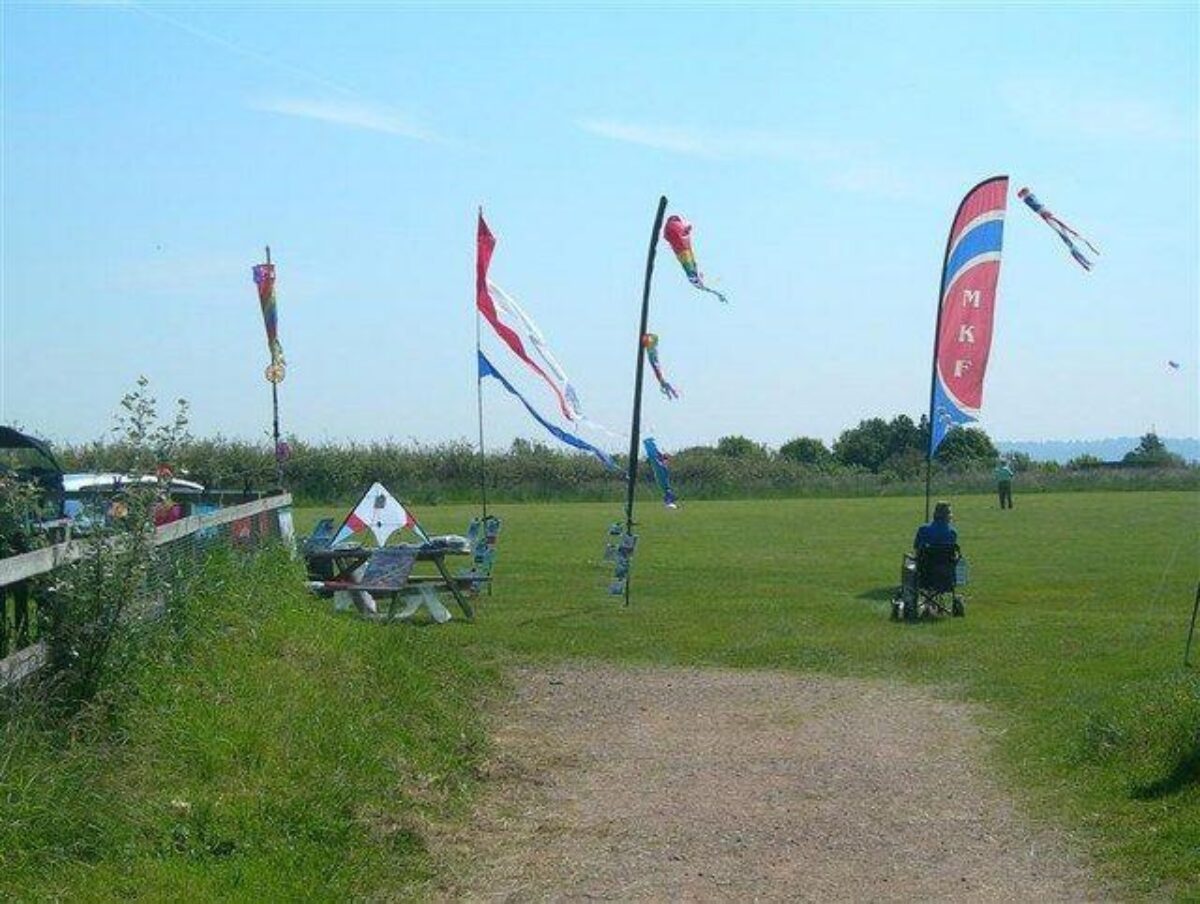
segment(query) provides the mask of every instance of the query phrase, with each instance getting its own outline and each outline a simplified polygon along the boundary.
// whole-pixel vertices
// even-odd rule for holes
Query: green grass
[[[685,503],[676,513],[643,501],[631,608],[604,594],[610,571],[599,562],[607,526],[620,512],[613,504],[505,505],[494,596],[481,599],[477,624],[386,628],[331,613],[305,595],[296,566],[272,557],[252,566],[218,562],[182,642],[164,642],[111,716],[96,714],[53,732],[11,719],[0,746],[0,898],[237,900],[404,898],[419,892],[438,866],[424,832],[428,821],[462,820],[485,744],[479,702],[499,688],[500,665],[565,658],[791,670],[889,678],[931,686],[937,693],[985,704],[998,773],[1033,811],[1078,834],[1123,894],[1200,900],[1200,669],[1183,670],[1182,653],[1200,562],[1200,520],[1194,492],[1018,495],[1016,510],[1002,513],[984,496],[955,499],[961,541],[971,564],[967,618],[908,626],[887,620],[887,602],[923,505],[913,498]],[[416,512],[433,532],[463,532],[470,508],[429,506]],[[298,511],[301,530],[327,511]]]
[[[496,674],[445,648],[448,632],[389,630],[325,613],[303,589],[296,565],[279,551],[249,566],[227,558],[208,569],[208,591],[193,599],[183,638],[159,636],[150,642],[152,654],[114,706],[98,707],[58,729],[46,730],[20,710],[4,725],[0,758],[0,900],[348,900],[376,895],[405,899],[433,876],[423,830],[424,822],[458,813],[484,740],[475,708]]]
[[[886,614],[900,559],[924,510],[920,499],[805,500],[685,503],[677,512],[644,501],[630,609],[603,594],[609,571],[598,563],[606,526],[620,513],[608,504],[498,506],[504,524],[494,597],[484,600],[476,628],[446,635],[446,643],[489,661],[499,654],[535,660],[574,657],[635,662],[801,670],[890,678],[936,686],[938,693],[988,704],[995,724],[1000,771],[1032,809],[1081,835],[1105,871],[1136,891],[1200,898],[1200,668],[1184,671],[1181,658],[1200,565],[1200,517],[1195,493],[1018,495],[1016,509],[1001,513],[990,496],[956,498],[956,520],[971,569],[967,618],[915,625],[892,624]],[[418,514],[435,531],[463,531],[470,509],[430,507]]]

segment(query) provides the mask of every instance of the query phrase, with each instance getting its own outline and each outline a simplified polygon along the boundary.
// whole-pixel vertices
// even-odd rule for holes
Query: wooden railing
[[[275,512],[279,533],[286,544],[294,541],[291,517],[292,496],[286,493],[222,509],[206,514],[187,517],[155,529],[155,546],[163,546],[192,536],[202,531]],[[4,588],[79,560],[86,552],[87,540],[75,539],[0,560],[0,603]],[[46,660],[46,644],[39,641],[15,652],[0,661],[0,688],[21,681],[42,667]]]

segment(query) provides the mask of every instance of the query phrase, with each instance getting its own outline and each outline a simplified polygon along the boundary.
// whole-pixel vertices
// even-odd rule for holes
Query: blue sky
[[[453,440],[475,435],[473,272],[475,208],[481,204],[499,241],[491,274],[534,315],[595,419],[620,431],[627,424],[645,247],[658,195],[692,222],[699,264],[732,301],[725,307],[690,288],[666,246],[661,246],[651,316],[666,369],[684,398],[668,404],[648,385],[645,422],[667,449],[739,432],[775,445],[800,434],[830,439],[865,417],[926,410],[936,288],[946,231],[961,194],[982,177],[1009,172],[1013,185],[982,425],[997,439],[1200,434],[1197,7],[844,7],[517,9],[114,4],[27,5],[3,3],[3,249],[0,417],[58,440],[93,440],[108,427],[119,397],[144,373],[162,398],[189,398],[195,433],[260,438],[270,426],[267,353],[249,269],[269,242],[279,269],[280,330],[290,369],[281,391],[284,428],[306,438]],[[1015,199],[1024,184],[1104,252],[1090,275],[1074,265],[1055,236]],[[518,404],[493,383],[484,387],[490,445],[541,434]],[[490,357],[548,415],[553,401],[488,339]]]

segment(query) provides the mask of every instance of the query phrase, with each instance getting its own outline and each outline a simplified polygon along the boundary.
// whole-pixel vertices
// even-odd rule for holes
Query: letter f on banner
[[[990,352],[1006,209],[1008,178],[1001,176],[986,180],[971,190],[961,202],[950,231],[943,267],[931,390],[929,455],[931,459],[950,428],[977,420],[982,404],[984,379]]]

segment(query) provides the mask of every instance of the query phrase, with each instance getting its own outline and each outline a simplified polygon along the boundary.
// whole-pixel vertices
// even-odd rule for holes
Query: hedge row
[[[480,460],[477,450],[464,442],[424,445],[377,442],[366,444],[309,443],[292,439],[283,482],[302,503],[334,503],[355,499],[371,482],[379,480],[403,497],[426,504],[475,500],[480,494]],[[918,465],[903,473],[874,474],[860,468],[831,464],[817,467],[765,452],[736,457],[707,446],[681,450],[671,458],[671,479],[680,498],[705,499],[751,497],[904,495],[924,492],[923,472]],[[497,501],[616,500],[624,494],[624,456],[617,456],[622,473],[610,473],[592,457],[562,452],[520,441],[505,453],[488,453],[486,464],[488,494]],[[191,442],[179,455],[176,468],[211,488],[262,489],[275,484],[275,462],[269,446],[219,438]],[[1195,489],[1200,487],[1200,467],[1073,470],[1050,463],[1029,467],[1016,477],[1020,492],[1126,489]],[[110,470],[127,458],[119,444],[99,443],[55,450],[67,470]],[[935,484],[940,494],[984,493],[993,487],[990,467],[953,468],[935,463]],[[655,493],[648,465],[642,461],[640,476],[647,495]]]

